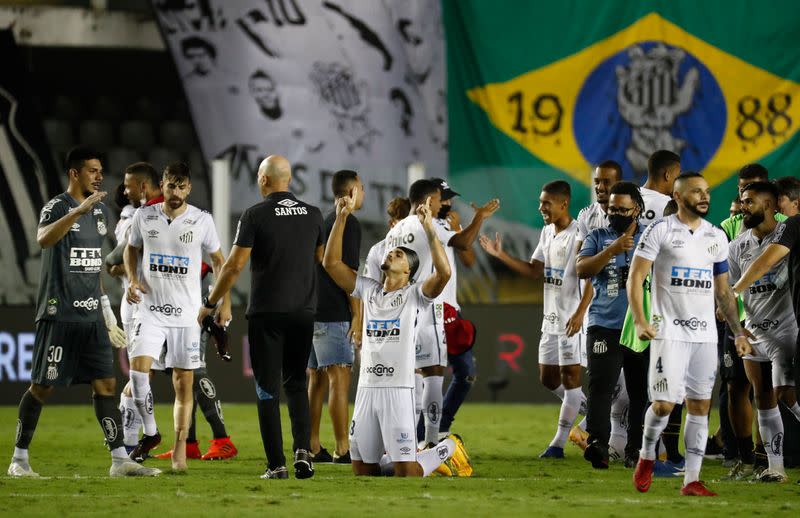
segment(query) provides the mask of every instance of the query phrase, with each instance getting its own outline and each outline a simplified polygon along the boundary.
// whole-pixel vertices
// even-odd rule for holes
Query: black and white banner
[[[283,154],[294,164],[293,192],[304,200],[325,208],[331,206],[330,177],[337,169],[352,168],[360,172],[368,193],[361,218],[384,221],[386,201],[407,191],[407,166],[418,161],[424,165],[429,176],[446,174],[447,150],[444,41],[439,0],[196,0],[192,2],[153,0],[156,15],[183,81],[205,158],[228,158],[232,172],[232,212],[237,213],[260,199],[255,183],[258,164],[268,154]]]
[[[25,66],[11,30],[0,30],[0,54],[3,58],[0,70],[0,244],[0,306],[7,304],[32,304],[35,300],[38,286],[41,249],[36,240],[39,211],[46,201],[63,189],[45,136],[40,117],[34,108],[28,95],[31,90]]]

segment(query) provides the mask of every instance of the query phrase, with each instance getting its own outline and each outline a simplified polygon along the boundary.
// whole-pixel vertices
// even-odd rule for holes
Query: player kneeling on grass
[[[381,475],[381,466],[392,463],[395,476],[427,476],[445,462],[451,473],[468,477],[473,471],[462,442],[458,436],[452,434],[433,448],[417,453],[415,446],[415,431],[414,378],[416,321],[418,312],[428,310],[437,296],[441,294],[450,277],[449,262],[434,229],[429,200],[416,210],[431,248],[433,272],[423,283],[414,284],[409,283],[419,265],[417,254],[408,248],[398,247],[388,251],[381,265],[384,276],[383,284],[367,277],[359,276],[342,261],[342,241],[346,219],[356,204],[353,193],[336,201],[336,218],[325,251],[323,267],[339,287],[363,301],[363,331],[360,373],[354,413],[350,428],[350,447],[353,470],[356,475]]]

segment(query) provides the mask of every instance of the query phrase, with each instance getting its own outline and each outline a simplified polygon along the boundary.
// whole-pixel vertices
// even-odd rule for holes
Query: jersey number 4
[[[663,373],[663,369],[662,360],[660,356],[657,360],[656,365],[656,369],[658,373]]]

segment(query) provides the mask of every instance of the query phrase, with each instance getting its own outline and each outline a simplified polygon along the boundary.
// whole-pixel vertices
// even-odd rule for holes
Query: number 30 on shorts
[[[62,346],[49,346],[48,350],[47,361],[50,363],[58,363],[61,361],[63,354],[63,350]]]

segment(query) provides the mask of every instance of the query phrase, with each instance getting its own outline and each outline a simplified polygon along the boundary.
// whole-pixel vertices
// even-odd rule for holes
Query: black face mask
[[[439,212],[438,213],[437,217],[440,219],[445,219],[450,212],[453,206],[449,205],[442,205]]]
[[[633,223],[634,219],[632,216],[625,216],[618,214],[608,215],[608,217],[611,228],[615,230],[619,234],[624,233],[630,226]]]

